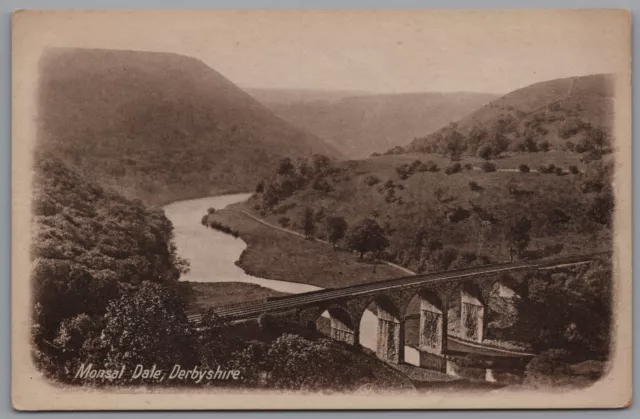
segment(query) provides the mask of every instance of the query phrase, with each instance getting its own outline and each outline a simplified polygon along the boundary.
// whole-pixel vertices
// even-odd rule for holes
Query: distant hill
[[[257,181],[270,172],[275,161],[284,156],[296,157],[319,153],[335,157],[340,155],[335,148],[313,135],[282,120],[220,74],[197,59],[170,53],[64,48],[52,48],[45,52],[41,61],[41,83],[39,93],[39,126],[38,139],[40,147],[54,153],[85,176],[89,176],[129,197],[136,197],[150,203],[161,204],[174,200],[227,192],[251,190]]]
[[[282,118],[326,140],[351,158],[360,158],[369,156],[372,152],[382,152],[394,146],[403,145],[417,136],[422,136],[466,115],[493,100],[498,96],[489,94],[461,92],[457,93],[427,93],[383,94],[354,92],[274,89],[247,89],[249,93]]]
[[[478,136],[476,140],[472,139],[468,152],[473,153],[482,140],[478,139],[483,135],[493,136],[497,133],[503,135],[510,144],[510,150],[518,151],[519,145],[528,138],[537,143],[548,142],[552,148],[565,148],[569,140],[574,144],[582,140],[589,128],[601,128],[610,133],[613,122],[613,102],[615,75],[601,74],[552,80],[534,84],[514,91],[488,104],[459,120],[453,125],[417,138],[404,148],[405,152],[424,152],[439,151],[434,147],[452,128],[467,138]]]

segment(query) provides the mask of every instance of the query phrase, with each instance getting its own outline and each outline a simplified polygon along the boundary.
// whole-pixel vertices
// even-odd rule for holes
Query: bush
[[[438,165],[434,162],[430,160],[425,163],[426,169],[427,171],[431,172],[435,172],[439,171],[439,169]]]
[[[526,148],[524,142],[520,141],[513,145],[513,150],[517,152],[522,152],[526,151]]]
[[[239,232],[233,229],[228,226],[223,224],[216,221],[209,221],[209,227],[210,227],[218,231],[231,235],[235,238],[239,238]]]
[[[555,174],[559,176],[563,175],[564,174],[564,170],[560,167],[556,167],[555,170]]]
[[[558,131],[559,136],[564,139],[567,139],[575,135],[583,129],[586,125],[581,119],[577,118],[569,118],[563,122]]]
[[[524,147],[526,151],[531,152],[537,152],[538,150],[538,145],[534,138],[530,137],[526,138],[523,144]]]
[[[496,167],[493,163],[486,161],[481,164],[481,168],[485,173],[494,172],[496,171]]]
[[[380,182],[380,179],[374,175],[370,175],[366,177],[364,181],[366,185],[371,186],[373,186]]]
[[[485,144],[478,148],[477,155],[479,157],[485,160],[489,160],[491,158],[492,154],[492,149],[489,145]]]
[[[212,207],[210,207],[209,209],[208,207],[207,213],[210,214],[214,214],[216,211],[216,209]]]
[[[478,183],[474,181],[470,181],[469,184],[470,189],[473,191],[480,191],[484,189],[478,184]]]
[[[464,165],[464,168],[469,171],[473,170],[473,166],[470,164],[468,163]]]
[[[544,152],[548,152],[550,148],[550,143],[546,140],[545,140],[539,143],[539,149]]]
[[[290,218],[285,216],[281,216],[283,217],[278,218],[278,223],[283,227],[287,227],[290,223]]]
[[[576,174],[580,173],[580,172],[577,166],[573,165],[572,165],[570,166],[569,167],[569,172],[572,174]]]
[[[460,163],[454,163],[446,168],[445,170],[445,174],[449,175],[452,174],[457,173],[461,171],[462,167]]]
[[[523,164],[519,165],[519,168],[518,168],[521,173],[528,173],[530,172],[530,168],[525,164]]]

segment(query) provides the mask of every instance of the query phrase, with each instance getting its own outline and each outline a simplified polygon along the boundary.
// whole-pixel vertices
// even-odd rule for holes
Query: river
[[[190,272],[182,276],[181,280],[196,282],[238,282],[255,284],[278,291],[294,294],[318,290],[322,288],[305,284],[261,278],[246,274],[242,269],[235,264],[247,246],[243,240],[213,229],[204,228],[199,221],[209,208],[222,209],[229,205],[247,200],[252,194],[243,193],[202,198],[175,202],[164,207],[166,216],[170,219],[174,227],[174,238],[179,255],[190,261]],[[360,326],[360,342],[362,346],[375,350],[376,346],[377,324],[377,317],[369,311],[365,311]],[[418,354],[416,349],[405,346],[405,362],[416,365],[418,361]]]

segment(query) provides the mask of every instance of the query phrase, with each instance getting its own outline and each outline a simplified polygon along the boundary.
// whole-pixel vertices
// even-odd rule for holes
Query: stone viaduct
[[[431,369],[444,370],[446,362],[449,308],[454,299],[459,299],[460,309],[460,338],[468,341],[482,343],[487,325],[487,305],[490,294],[496,284],[500,284],[502,289],[511,289],[517,276],[530,275],[543,270],[556,269],[589,263],[610,253],[600,253],[590,255],[485,266],[423,275],[418,275],[335,289],[329,289],[273,299],[262,303],[223,308],[217,311],[220,316],[235,320],[255,318],[264,313],[284,318],[309,328],[315,328],[316,322],[326,310],[332,323],[330,335],[333,339],[359,346],[360,322],[365,310],[373,304],[372,312],[377,316],[377,357],[391,363],[402,363],[404,359],[404,330],[405,316],[410,302],[417,296],[419,303],[419,341],[420,365]]]

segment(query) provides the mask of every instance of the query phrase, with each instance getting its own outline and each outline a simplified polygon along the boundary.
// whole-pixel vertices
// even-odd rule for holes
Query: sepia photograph
[[[623,408],[631,404],[631,241],[631,17],[625,10],[383,10],[17,11],[12,18],[12,401],[18,410],[199,409],[324,409]]]

